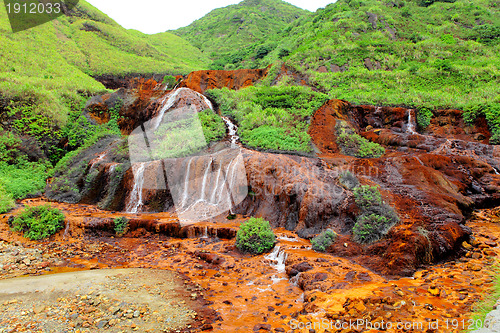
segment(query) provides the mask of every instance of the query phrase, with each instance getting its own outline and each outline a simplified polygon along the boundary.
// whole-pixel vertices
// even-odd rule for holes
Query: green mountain
[[[163,33],[155,35],[146,35],[136,31],[126,30],[97,9],[81,0],[77,7],[67,16],[63,16],[56,20],[34,28],[14,34],[11,30],[4,5],[0,3],[0,80],[0,94],[4,106],[11,100],[16,99],[25,100],[30,99],[40,112],[50,114],[64,123],[67,113],[67,109],[63,102],[66,97],[76,97],[77,92],[94,93],[100,90],[105,90],[103,86],[90,77],[103,74],[122,75],[129,73],[172,73],[181,74],[207,67],[207,60],[199,50],[177,36],[169,33]]]
[[[82,145],[87,139],[91,141],[94,135],[117,132],[117,126],[92,127],[80,113],[89,95],[106,91],[105,87],[92,77],[107,74],[119,76],[131,73],[184,74],[194,70],[207,68],[209,61],[199,50],[178,36],[168,33],[149,35],[125,29],[85,1],[81,0],[78,5],[69,15],[25,31],[12,33],[4,3],[0,4],[0,211],[12,206],[14,199],[41,190],[52,167],[50,162],[55,163],[68,151]]]
[[[228,62],[237,63],[247,55],[251,55],[257,61],[264,57],[275,45],[265,43],[268,38],[275,35],[300,17],[311,15],[308,11],[301,9],[281,0],[245,0],[240,3],[213,10],[209,14],[187,26],[171,32],[184,38],[215,60],[212,68],[219,69]],[[237,54],[232,54],[234,50],[238,50]],[[259,45],[251,45],[255,43]]]
[[[345,99],[355,103],[387,105],[402,105],[433,108],[440,107],[465,108],[469,106],[500,101],[500,28],[499,1],[493,0],[435,2],[431,0],[402,0],[392,1],[370,0],[340,0],[318,11],[312,16],[303,18],[292,23],[280,35],[268,37],[269,43],[275,43],[275,49],[263,58],[263,63],[274,63],[282,59],[286,65],[307,76],[311,85],[335,98]],[[244,68],[252,64],[253,60],[248,56],[236,64],[226,63],[226,67]]]

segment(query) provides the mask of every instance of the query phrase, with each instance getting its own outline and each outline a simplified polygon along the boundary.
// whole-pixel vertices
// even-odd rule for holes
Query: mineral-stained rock
[[[264,69],[242,69],[230,71],[220,70],[214,70],[196,71],[189,74],[186,79],[181,82],[180,86],[189,88],[203,94],[206,90],[226,87],[230,89],[239,89],[254,85],[258,81],[267,75],[268,68]]]

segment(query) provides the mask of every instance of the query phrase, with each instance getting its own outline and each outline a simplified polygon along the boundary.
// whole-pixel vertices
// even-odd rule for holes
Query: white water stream
[[[135,164],[133,166],[134,181],[134,185],[129,197],[128,201],[126,205],[126,211],[130,213],[135,213],[139,212],[143,205],[143,194],[144,174],[146,163],[145,162],[141,163]]]

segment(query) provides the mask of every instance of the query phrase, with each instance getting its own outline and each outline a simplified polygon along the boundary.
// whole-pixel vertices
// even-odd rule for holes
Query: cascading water
[[[142,196],[144,181],[144,173],[146,164],[145,162],[133,165],[134,181],[134,185],[132,190],[129,196],[128,202],[126,206],[126,211],[130,213],[135,213],[139,212],[143,204],[143,194]]]
[[[177,97],[181,91],[182,87],[181,89],[173,90],[172,90],[168,96],[168,98],[164,99],[163,104],[163,106],[160,111],[155,123],[153,127],[153,129],[157,129],[160,125],[163,119],[163,117],[166,111],[167,111],[173,106],[177,99]]]
[[[179,198],[176,202],[176,208],[179,215],[183,215],[182,220],[188,221],[190,218],[197,221],[205,220],[207,218],[219,215],[227,211],[231,212],[234,205],[240,202],[245,198],[247,193],[242,193],[242,188],[247,189],[242,184],[246,185],[246,175],[244,171],[243,159],[239,152],[223,150],[215,154],[204,156],[197,156],[186,159],[183,164],[186,172],[183,176],[184,181],[178,184],[174,190],[174,195]]]
[[[279,246],[275,246],[273,250],[270,254],[266,255],[265,258],[271,261],[271,266],[276,269],[279,273],[284,273],[285,271],[285,263],[287,256],[286,252]]]
[[[155,130],[160,126],[163,120],[164,116],[167,111],[171,109],[178,100],[178,96],[182,93],[186,93],[190,92],[195,94],[198,98],[202,99],[209,109],[213,110],[213,105],[207,97],[199,93],[188,88],[177,88],[172,90],[169,94],[163,98],[162,105],[163,105],[154,123],[153,128]],[[202,111],[201,109],[197,111]]]
[[[237,141],[239,140],[239,136],[237,134],[238,127],[227,117],[225,117],[223,116],[222,118],[226,124],[227,127],[229,132],[230,141],[232,146],[236,145]]]
[[[286,252],[279,246],[275,246],[275,247],[272,252],[263,258],[267,259],[271,261],[271,267],[272,267],[280,274],[286,273],[285,272],[285,267],[286,269],[285,263],[287,256]],[[280,277],[272,274],[271,279],[274,284],[282,280],[286,280],[286,278],[284,277]]]
[[[417,134],[416,129],[416,123],[414,117],[412,117],[413,110],[408,109],[408,116],[407,133],[414,135],[412,134]]]

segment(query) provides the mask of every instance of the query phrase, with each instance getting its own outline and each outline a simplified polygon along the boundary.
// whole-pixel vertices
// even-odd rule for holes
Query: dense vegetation
[[[398,216],[393,208],[383,201],[382,197],[376,186],[358,186],[354,191],[355,200],[360,212],[353,230],[353,238],[356,242],[363,243],[371,243],[379,240],[387,234],[391,227],[395,225],[399,220]]]
[[[81,112],[89,95],[106,91],[105,87],[91,77],[101,75],[124,75],[130,73],[184,73],[207,66],[208,61],[199,50],[179,37],[169,33],[146,35],[136,31],[128,31],[83,0],[71,13],[56,20],[28,30],[12,34],[5,7],[0,4],[0,94],[0,213],[13,207],[14,200],[42,190],[52,168],[66,153],[83,145],[85,140],[95,142],[96,134],[118,128],[112,123],[105,126],[91,126]]]
[[[337,237],[337,235],[333,230],[329,229],[327,229],[321,233],[317,236],[311,239],[311,242],[313,250],[323,252],[331,245],[333,244]]]
[[[276,238],[268,221],[266,221],[261,218],[251,218],[242,224],[236,235],[236,246],[240,251],[255,254],[260,254],[269,250],[273,247],[276,241]]]
[[[226,88],[207,91],[207,94],[217,102],[223,115],[230,116],[236,120],[239,126],[239,133],[241,141],[251,147],[288,151],[311,152],[310,137],[308,133],[308,121],[315,111],[329,98],[325,95],[315,92],[310,88],[304,87],[287,86],[283,85],[270,87],[261,84],[261,86],[245,88],[238,91],[231,91]]]
[[[51,236],[64,227],[64,222],[65,218],[63,213],[59,210],[48,205],[42,205],[44,206],[29,207],[25,209],[13,219],[11,227],[15,232],[24,232],[24,237],[34,240],[40,240]]]
[[[280,34],[268,36],[267,43],[274,47],[263,59],[262,63],[268,64],[283,59],[286,65],[309,77],[310,83],[334,98],[344,99],[353,103],[380,105],[404,105],[414,107],[426,107],[430,109],[450,107],[465,108],[471,105],[500,102],[500,18],[498,0],[462,0],[450,1],[404,0],[391,1],[379,0],[340,0],[309,16],[304,16],[293,22]],[[250,56],[230,66],[237,68],[248,67],[251,62]]]
[[[385,149],[377,143],[371,142],[357,134],[355,130],[346,122],[339,120],[336,125],[337,139],[337,143],[341,149],[342,153],[346,155],[353,156],[360,158],[364,158],[379,157],[385,153]]]
[[[269,65],[262,59],[276,47],[275,43],[267,43],[268,38],[275,35],[299,17],[311,14],[310,13],[280,0],[245,0],[238,4],[216,9],[205,16],[186,27],[181,28],[172,32],[186,39],[214,60],[210,69],[232,69],[244,59],[251,58],[251,64],[247,64],[247,67],[256,68]]]

